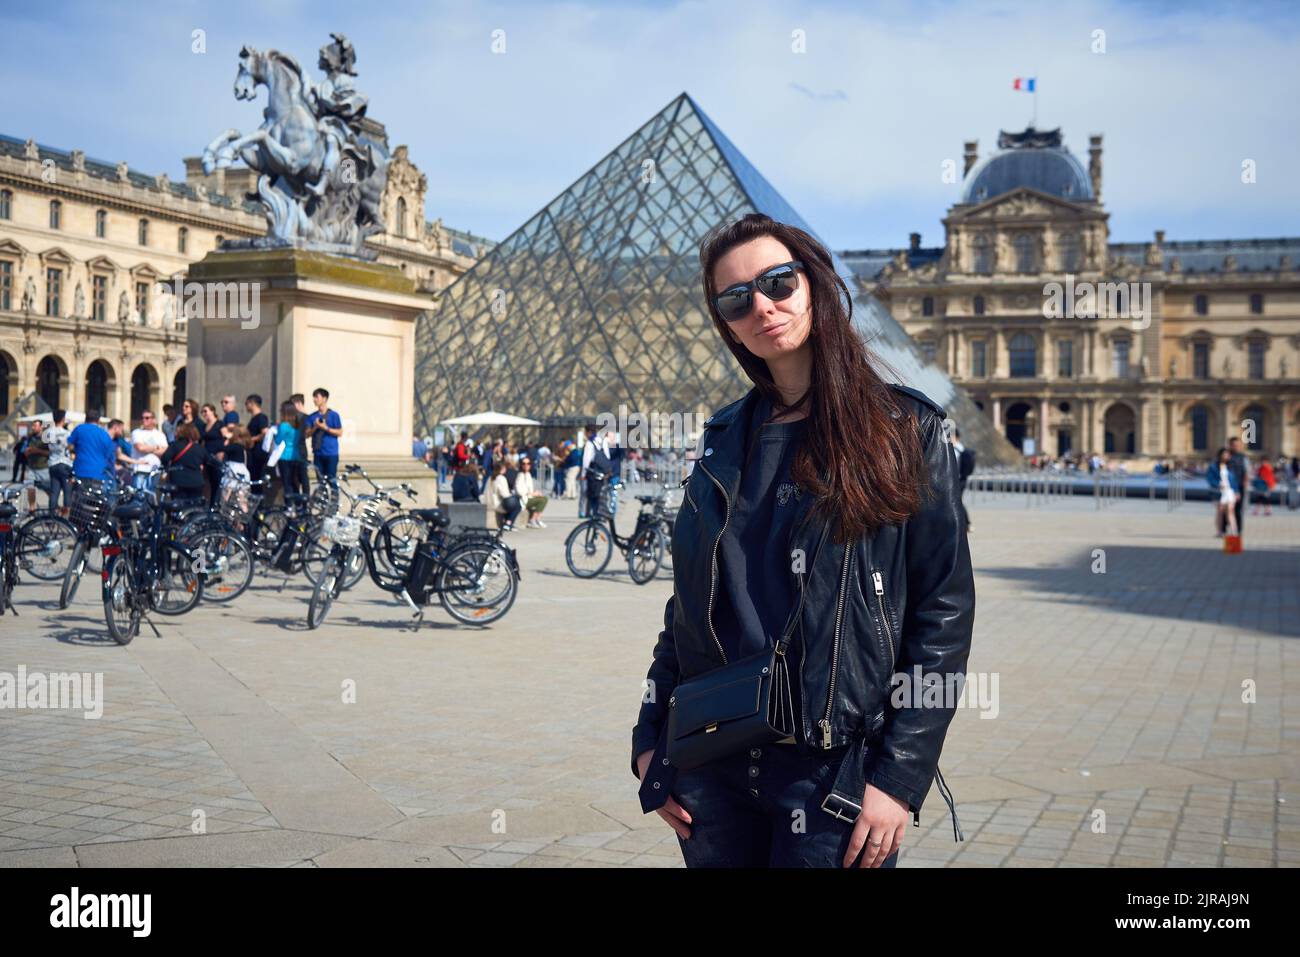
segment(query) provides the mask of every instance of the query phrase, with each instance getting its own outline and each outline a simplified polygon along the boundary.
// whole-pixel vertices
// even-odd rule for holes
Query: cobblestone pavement
[[[20,618],[0,617],[0,672],[99,672],[104,676],[104,716],[88,721],[77,711],[0,709],[0,865],[485,866],[682,866],[675,837],[657,817],[641,815],[628,765],[631,725],[671,581],[639,587],[618,567],[594,581],[578,581],[564,568],[563,539],[576,520],[573,502],[556,502],[547,513],[548,529],[514,532],[524,575],[518,604],[501,624],[481,631],[458,628],[438,609],[413,633],[407,610],[366,582],[336,605],[324,629],[305,631],[306,587],[261,582],[230,608],[206,605],[121,649],[107,638],[93,580],[66,613],[57,612],[55,586],[24,581],[18,596]],[[1099,510],[1089,497],[1028,506],[1021,496],[970,500],[978,594],[971,672],[998,676],[997,713],[963,707],[954,721],[941,761],[967,840],[955,844],[942,798],[932,792],[902,851],[900,866],[1297,866],[1300,846],[1300,512],[1246,518],[1244,554],[1225,557],[1211,531],[1210,505],[1124,501]]]

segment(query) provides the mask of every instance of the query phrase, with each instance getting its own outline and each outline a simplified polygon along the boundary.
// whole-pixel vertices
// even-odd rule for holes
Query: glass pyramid
[[[686,93],[682,93],[443,292],[438,307],[419,318],[416,331],[416,427],[428,435],[446,418],[490,409],[533,418],[553,427],[586,424],[605,412],[709,413],[745,394],[752,385],[716,334],[702,301],[698,252],[701,239],[713,225],[756,210],[817,235]],[[984,454],[1010,445],[993,432],[991,421],[937,368],[926,363],[906,332],[873,297],[860,293],[850,269],[835,256],[837,269],[854,295],[854,322],[900,383],[917,388],[945,407],[963,431],[963,439]]]

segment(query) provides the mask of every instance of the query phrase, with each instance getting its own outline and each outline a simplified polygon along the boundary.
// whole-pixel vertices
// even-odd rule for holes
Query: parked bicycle
[[[12,596],[18,582],[19,555],[17,545],[17,535],[14,524],[18,513],[17,507],[10,503],[19,499],[23,492],[23,487],[10,485],[0,490],[0,617],[8,610],[17,615],[17,611],[12,602]]]
[[[154,612],[168,616],[178,616],[192,610],[202,598],[204,587],[200,558],[187,547],[164,534],[164,517],[167,510],[158,492],[128,489],[112,510],[114,527],[112,541],[103,547],[102,601],[109,633],[120,644],[128,644],[139,631],[140,621],[146,621],[155,634],[159,634],[149,615]]]
[[[642,505],[632,534],[626,537],[617,534],[613,510],[608,507],[608,488],[602,486],[596,514],[579,523],[567,537],[565,545],[566,562],[572,574],[580,578],[594,578],[606,569],[616,546],[627,561],[630,576],[636,584],[646,584],[654,578],[661,566],[667,546],[660,515],[656,513],[654,503],[659,500],[653,496],[636,496]]]
[[[110,513],[114,503],[113,489],[103,481],[87,479],[77,479],[73,482],[70,515],[70,520],[76,532],[76,538],[63,577],[58,607],[65,610],[74,598],[84,572],[89,570],[94,574],[102,573],[101,558],[93,555],[112,539],[113,533]]]
[[[517,594],[520,575],[514,550],[489,533],[449,537],[449,521],[439,508],[413,510],[431,534],[416,546],[410,562],[398,573],[385,572],[376,561],[376,550],[370,539],[362,535],[363,521],[353,513],[362,503],[357,499],[346,515],[332,516],[324,521],[324,531],[334,545],[321,571],[309,603],[307,624],[310,629],[319,628],[342,589],[348,558],[353,549],[360,548],[372,581],[382,590],[399,595],[413,611],[415,628],[421,623],[425,609],[436,597],[448,614],[464,624],[484,626],[499,620],[510,610]]]

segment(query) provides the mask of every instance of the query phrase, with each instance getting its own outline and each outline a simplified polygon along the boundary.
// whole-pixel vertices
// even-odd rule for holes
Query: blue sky
[[[0,0],[0,84],[8,92],[0,132],[182,178],[181,156],[195,155],[224,128],[256,128],[261,108],[232,99],[239,46],[278,47],[314,69],[316,51],[332,30],[347,33],[358,51],[359,86],[396,145],[405,143],[429,180],[427,215],[501,240],[681,91],[688,91],[796,209],[837,249],[904,245],[914,229],[928,246],[942,241],[941,219],[960,191],[940,176],[944,159],[960,164],[963,140],[978,139],[982,156],[993,147],[999,129],[1021,130],[1031,117],[1032,96],[1011,90],[1013,76],[1038,78],[1038,128],[1062,127],[1067,144],[1086,165],[1089,133],[1105,135],[1103,195],[1114,241],[1142,241],[1162,227],[1171,239],[1300,236],[1300,5],[1292,3],[817,3],[765,2],[593,3],[290,2],[108,2],[23,4]],[[1257,182],[1241,183],[1241,164],[1255,161]],[[206,54],[191,52],[196,29],[205,30]],[[494,30],[504,30],[505,54],[490,50]],[[791,51],[796,29],[806,38],[806,53]],[[1097,30],[1104,31],[1105,53],[1091,51]]]

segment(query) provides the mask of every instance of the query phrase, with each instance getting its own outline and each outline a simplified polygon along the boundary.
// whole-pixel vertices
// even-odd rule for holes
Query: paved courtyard
[[[675,836],[656,816],[641,815],[628,765],[630,733],[670,580],[638,588],[619,567],[594,581],[577,581],[564,568],[563,539],[576,520],[573,502],[559,502],[547,512],[548,529],[514,532],[524,576],[518,602],[504,622],[484,631],[457,627],[437,608],[414,633],[407,609],[366,582],[340,600],[321,631],[304,630],[308,592],[301,578],[283,588],[263,578],[231,607],[206,605],[183,619],[164,619],[123,649],[107,638],[93,578],[67,612],[57,611],[57,586],[25,582],[17,595],[20,618],[0,617],[0,672],[101,672],[106,703],[98,721],[69,710],[0,710],[0,866],[252,865],[257,866],[682,866]],[[1206,503],[1119,502],[1099,511],[1089,497],[1027,507],[1023,497],[970,501],[978,594],[971,672],[997,675],[997,714],[959,710],[941,760],[967,840],[955,844],[943,799],[933,789],[916,828],[909,828],[899,866],[1295,866],[1300,863],[1300,511],[1247,518],[1244,554],[1222,556]]]

